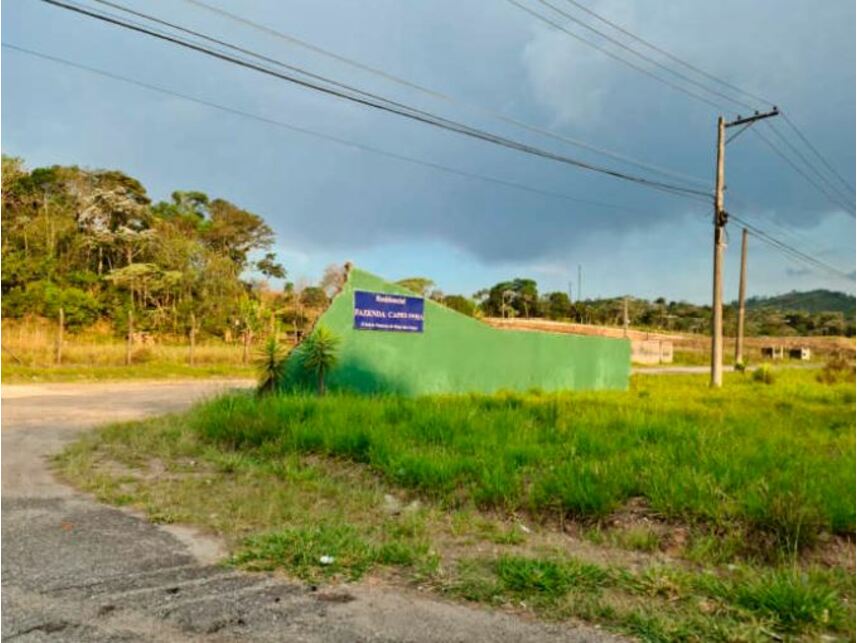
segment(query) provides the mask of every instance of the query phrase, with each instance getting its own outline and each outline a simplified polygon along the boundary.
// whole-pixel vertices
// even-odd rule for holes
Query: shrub
[[[753,371],[753,375],[752,377],[753,381],[771,385],[775,383],[776,378],[774,370],[768,364],[764,364]]]
[[[134,350],[131,355],[131,362],[134,364],[144,364],[149,363],[155,359],[155,355],[151,348],[145,347],[141,347]]]
[[[820,383],[831,385],[843,381],[849,381],[853,382],[855,378],[855,368],[842,351],[835,351],[831,355],[823,368],[816,378]]]
[[[341,339],[323,326],[319,326],[303,343],[301,359],[303,367],[307,370],[315,373],[318,379],[318,395],[324,395],[326,391],[325,376],[328,371],[335,366],[337,359],[336,353]]]
[[[272,336],[261,350],[257,359],[257,363],[259,370],[259,379],[257,390],[258,394],[266,394],[274,392],[280,389],[283,383],[286,357],[287,353],[279,344]]]

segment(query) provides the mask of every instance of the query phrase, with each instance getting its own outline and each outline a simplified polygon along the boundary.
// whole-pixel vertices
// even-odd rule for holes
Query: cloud
[[[276,230],[293,270],[310,265],[322,253],[348,254],[395,244],[443,244],[483,265],[530,265],[561,282],[562,271],[549,269],[582,255],[611,257],[617,292],[661,281],[668,271],[670,293],[682,297],[680,279],[703,293],[702,264],[709,261],[709,203],[689,201],[565,165],[536,158],[327,97],[86,20],[37,3],[5,3],[3,37],[25,37],[28,46],[253,113],[449,167],[519,183],[545,191],[619,206],[609,208],[513,189],[359,151],[172,99],[9,52],[3,58],[4,152],[22,155],[33,165],[64,163],[120,168],[140,178],[158,199],[178,188],[198,189],[227,198],[264,216]],[[462,105],[466,102],[706,181],[713,175],[716,112],[539,22],[507,2],[484,6],[445,0],[429,3],[399,3],[383,0],[337,4],[335,11],[312,2],[290,13],[274,0],[261,0],[242,9],[242,15],[463,100],[449,104],[222,21],[206,21],[205,14],[182,4],[170,9],[170,18],[384,95],[550,151],[635,174],[645,173],[637,167],[533,133]],[[593,9],[719,76],[779,102],[844,176],[854,175],[854,5],[847,2],[807,3],[803,0],[762,3],[728,0],[716,3],[652,2],[638,5],[621,0],[599,0]],[[749,132],[730,145],[727,152],[727,210],[768,227],[754,215],[763,210],[780,223],[798,227],[819,245],[840,247],[840,256],[853,256],[853,220],[833,215],[829,204]],[[771,283],[782,279],[782,256],[766,253]]]

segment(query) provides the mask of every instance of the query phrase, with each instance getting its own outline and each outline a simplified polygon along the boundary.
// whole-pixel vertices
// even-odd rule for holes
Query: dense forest
[[[273,251],[274,231],[261,217],[222,198],[213,198],[199,191],[173,191],[170,200],[153,203],[142,183],[116,170],[88,170],[73,166],[55,166],[28,170],[21,159],[2,156],[2,313],[5,318],[36,316],[56,319],[61,309],[70,331],[106,320],[118,334],[125,332],[130,317],[136,329],[181,336],[192,330],[226,338],[253,333],[277,321],[297,330],[304,327],[323,309],[340,284],[341,268],[329,266],[318,285],[294,287]],[[502,282],[469,296],[440,292],[428,277],[414,277],[398,282],[411,290],[470,316],[538,317],[604,325],[622,325],[625,313],[624,297],[573,302],[565,292],[540,293],[536,281],[522,278]],[[749,335],[855,335],[854,296],[822,290],[768,298],[749,298],[746,329]],[[628,298],[628,322],[635,327],[706,333],[711,309],[684,302]],[[735,303],[724,308],[725,324],[734,323]],[[275,290],[267,284],[272,277],[285,285]]]
[[[206,332],[223,334],[225,329],[263,323],[265,306],[276,305],[276,297],[265,296],[264,277],[285,278],[285,271],[270,250],[275,239],[272,229],[258,216],[220,198],[212,198],[198,191],[175,191],[170,201],[153,203],[141,182],[118,171],[90,171],[75,167],[55,166],[28,171],[19,158],[2,157],[2,311],[4,318],[31,315],[56,318],[62,308],[67,326],[73,330],[103,319],[112,320],[119,331],[132,313],[136,328],[183,334],[193,325]],[[261,276],[261,282],[244,279],[249,270]]]

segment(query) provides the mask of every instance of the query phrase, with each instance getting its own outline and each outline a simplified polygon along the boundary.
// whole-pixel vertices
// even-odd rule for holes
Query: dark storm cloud
[[[353,251],[390,243],[441,242],[470,253],[484,263],[543,261],[598,243],[624,246],[632,264],[636,243],[649,245],[654,230],[679,261],[702,251],[688,243],[687,226],[706,224],[710,205],[681,199],[462,137],[324,96],[33,3],[5,3],[3,38],[270,118],[424,160],[549,191],[620,206],[610,209],[509,188],[445,173],[224,114],[212,109],[4,53],[4,148],[37,163],[60,162],[119,167],[141,178],[161,199],[175,188],[194,188],[227,197],[265,216],[275,227],[282,244],[307,253]],[[508,3],[403,3],[396,0],[328,4],[260,1],[231,6],[234,12],[476,105],[712,182],[716,111],[639,74],[549,28]],[[595,2],[591,7],[700,66],[786,108],[843,175],[854,176],[854,5],[845,1],[630,3],[616,1]],[[503,123],[482,112],[436,100],[181,3],[151,5],[137,1],[136,6],[315,71],[540,147],[638,174],[640,170]],[[836,210],[748,131],[727,150],[727,209],[751,218],[758,212],[808,230],[822,227]],[[853,256],[853,228],[839,240]]]

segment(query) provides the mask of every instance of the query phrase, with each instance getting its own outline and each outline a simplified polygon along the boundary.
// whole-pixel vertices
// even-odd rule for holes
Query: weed
[[[762,364],[753,371],[752,379],[753,381],[770,385],[774,384],[776,380],[775,370],[767,364]]]
[[[605,583],[608,577],[606,572],[597,566],[580,562],[572,559],[566,560],[535,559],[516,556],[502,556],[495,562],[494,569],[502,589],[508,592],[525,595],[536,593],[543,599],[554,600],[566,594],[573,589],[580,591],[595,591]]]
[[[855,382],[855,365],[848,360],[843,351],[835,351],[831,355],[823,368],[816,377],[817,381],[824,384],[831,385],[840,382]]]
[[[427,544],[403,540],[391,540],[378,545],[367,540],[355,526],[342,522],[334,524],[324,523],[311,527],[291,528],[248,538],[239,553],[232,557],[232,563],[256,570],[285,569],[297,577],[306,580],[316,580],[323,577],[344,576],[351,580],[357,580],[373,567],[379,565],[410,567],[430,557]]]
[[[312,582],[357,578],[370,573],[470,600],[532,612],[551,619],[582,618],[646,640],[758,640],[792,636],[812,640],[833,635],[853,639],[853,567],[815,547],[835,533],[847,540],[854,527],[854,392],[848,383],[820,384],[812,372],[782,370],[776,387],[760,386],[749,378],[727,374],[726,392],[710,392],[702,377],[637,377],[630,392],[404,398],[230,395],[201,405],[186,414],[108,427],[82,437],[56,460],[61,472],[103,500],[146,510],[154,521],[187,521],[224,536],[236,563],[250,569],[281,569]],[[590,543],[581,544],[552,528],[558,518],[579,517],[575,526]],[[533,527],[525,532],[516,527],[519,518]],[[814,568],[813,559],[833,567]]]
[[[816,572],[804,572],[788,569],[756,573],[738,581],[722,581],[713,583],[709,590],[716,595],[758,615],[772,620],[778,629],[786,631],[795,631],[806,625],[825,626],[840,626],[844,618],[842,605],[836,594],[823,574]]]
[[[830,431],[831,424],[853,427],[853,396],[845,396],[847,385],[821,386],[809,372],[783,372],[781,385],[765,390],[732,374],[729,395],[711,394],[698,377],[649,379],[644,384],[652,397],[641,398],[633,392],[578,393],[415,398],[285,395],[258,400],[246,395],[230,395],[198,407],[188,418],[191,428],[214,447],[273,462],[293,454],[318,454],[366,465],[392,484],[440,501],[450,507],[472,505],[504,512],[527,511],[546,516],[564,516],[594,522],[603,519],[632,499],[641,498],[653,512],[668,520],[705,525],[712,531],[740,530],[747,539],[745,550],[791,553],[809,546],[822,531],[841,535],[854,529],[854,441],[849,431]],[[649,550],[656,548],[655,537],[643,535],[629,546]]]
[[[376,557],[374,550],[361,536],[353,526],[346,524],[322,524],[312,528],[292,528],[249,538],[241,552],[233,557],[233,562],[252,569],[267,570],[279,567],[286,569],[299,578],[306,580],[343,573],[352,580],[360,578],[372,565]]]

